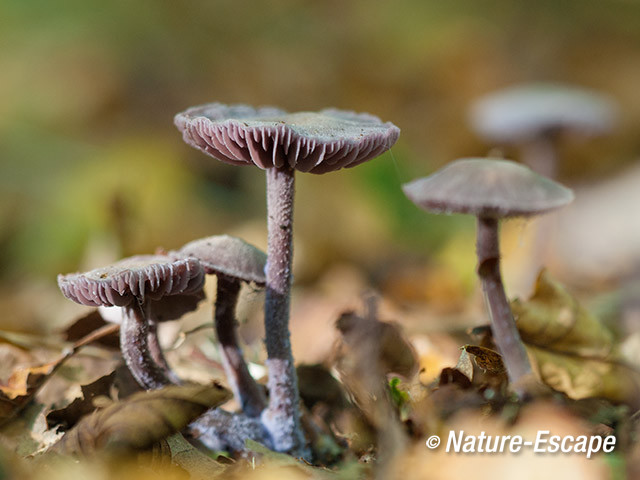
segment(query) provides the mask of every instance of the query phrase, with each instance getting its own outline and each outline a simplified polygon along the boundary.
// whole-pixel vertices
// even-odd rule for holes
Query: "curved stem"
[[[268,251],[265,310],[266,345],[268,357],[267,364],[269,372],[268,386],[269,392],[269,405],[262,415],[263,422],[270,433],[276,450],[289,452],[295,455],[302,455],[305,449],[305,442],[300,423],[299,396],[297,380],[291,348],[289,326],[290,293],[292,280],[291,275],[293,251],[292,239],[293,229],[294,171],[285,167],[267,169]]]
[[[520,383],[524,378],[532,376],[532,368],[515,323],[504,289],[501,277],[500,265],[498,219],[478,216],[477,246],[478,264],[478,274],[481,280],[486,302],[490,315],[493,338],[503,358],[511,383],[515,385]]]
[[[182,382],[180,378],[173,371],[169,365],[164,354],[158,338],[158,322],[150,318],[148,321],[148,333],[147,337],[149,350],[151,357],[156,364],[164,371],[166,376],[175,384],[181,384]]]
[[[240,282],[219,274],[217,278],[217,291],[215,307],[215,327],[218,339],[221,346],[222,360],[231,389],[242,407],[242,411],[249,417],[258,417],[266,406],[266,400],[261,389],[249,372],[248,368],[238,341],[237,332],[237,322],[235,316],[236,305],[240,289]]]
[[[122,353],[127,366],[138,383],[145,389],[156,389],[172,384],[171,380],[158,364],[154,360],[149,349],[148,341],[149,329],[148,322],[144,315],[142,307],[138,303],[124,308],[123,320],[120,329],[120,341]]]

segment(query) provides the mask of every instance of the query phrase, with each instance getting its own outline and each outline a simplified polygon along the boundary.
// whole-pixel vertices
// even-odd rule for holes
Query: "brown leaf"
[[[488,348],[470,345],[466,345],[461,348],[465,351],[473,356],[476,364],[482,371],[496,375],[500,375],[506,372],[502,359],[499,353]]]
[[[535,347],[528,347],[536,361],[540,377],[548,385],[554,389],[562,392],[574,399],[580,399],[592,397],[601,397],[617,402],[627,403],[636,408],[640,407],[640,372],[622,363],[603,359],[591,358],[583,358],[576,356],[565,355]]]
[[[511,306],[518,329],[524,342],[530,345],[543,347],[554,351],[584,356],[594,356],[603,358],[611,353],[614,347],[614,337],[611,331],[602,324],[599,320],[580,305],[576,298],[572,295],[559,283],[552,279],[546,270],[542,270],[538,277],[532,297],[525,302],[516,299],[511,302]]]
[[[74,426],[82,417],[91,413],[97,408],[93,401],[95,397],[102,396],[109,396],[116,375],[116,371],[101,377],[89,384],[81,386],[82,397],[77,398],[65,408],[54,410],[47,414],[46,419],[48,428],[58,427],[62,430],[67,430]]]
[[[613,333],[583,307],[562,285],[555,281],[543,269],[538,278],[534,294],[527,302],[513,300],[512,307],[519,330],[536,366],[540,377],[548,385],[574,399],[599,397],[640,407],[640,371],[624,363],[616,345]]]
[[[118,402],[83,419],[54,446],[54,452],[71,455],[90,455],[100,450],[116,453],[124,453],[148,448],[156,442],[180,430],[210,408],[218,406],[230,398],[230,392],[218,384],[211,386],[170,386],[162,389],[136,394],[124,401]]]
[[[74,355],[80,348],[99,339],[108,334],[118,329],[119,325],[106,325],[79,340],[58,359],[43,365],[21,368],[15,370],[5,385],[0,385],[0,425],[13,417],[26,406],[39,390],[64,362]]]
[[[348,312],[341,315],[336,323],[336,327],[341,333],[344,344],[350,348],[359,348],[363,341],[375,342],[379,357],[380,367],[384,373],[395,373],[408,378],[415,374],[418,364],[415,351],[405,336],[398,324],[390,322],[383,322],[373,318],[367,318],[359,316],[352,312]]]

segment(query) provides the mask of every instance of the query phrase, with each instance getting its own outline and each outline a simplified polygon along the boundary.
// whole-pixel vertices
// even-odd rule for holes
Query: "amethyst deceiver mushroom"
[[[172,320],[193,309],[203,297],[204,271],[199,262],[192,258],[173,260],[165,256],[141,255],[124,259],[109,266],[85,272],[58,276],[58,284],[64,296],[80,304],[89,306],[122,307],[122,321],[120,331],[120,341],[123,357],[134,378],[144,389],[154,389],[176,383],[176,378],[170,372],[153,331],[158,321]],[[150,334],[149,319],[153,325]]]
[[[219,160],[234,165],[254,165],[266,171],[267,183],[268,235],[268,259],[266,275],[265,325],[267,353],[269,404],[262,415],[263,422],[272,435],[276,450],[294,453],[302,451],[305,442],[300,425],[299,398],[288,325],[291,282],[294,182],[295,170],[319,174],[355,166],[381,154],[390,148],[399,137],[399,129],[391,123],[384,123],[375,116],[331,109],[314,112],[289,113],[273,107],[254,108],[246,105],[227,105],[213,103],[188,109],[177,115],[174,120],[185,142]]]
[[[206,298],[202,288],[195,292],[162,297],[158,301],[149,302],[145,312],[148,325],[147,346],[152,359],[164,372],[170,381],[174,384],[181,384],[182,381],[169,366],[159,340],[159,324],[166,322],[180,319],[185,314],[196,310],[200,302]],[[100,305],[98,310],[103,319],[109,322],[122,324],[126,311],[120,307]]]
[[[535,171],[550,178],[557,177],[558,160],[557,145],[559,137],[565,132],[573,132],[592,136],[607,133],[613,128],[616,120],[616,109],[614,101],[605,95],[582,88],[557,84],[533,84],[513,87],[485,95],[473,103],[470,113],[470,122],[473,129],[485,140],[502,145],[515,145],[522,151],[522,161]]]
[[[250,374],[239,344],[237,332],[236,306],[242,283],[252,283],[262,288],[266,283],[265,270],[267,255],[257,248],[238,238],[226,235],[219,235],[193,241],[185,245],[178,252],[170,252],[171,257],[184,258],[193,257],[199,261],[207,274],[211,274],[217,277],[216,298],[214,312],[214,324],[221,351],[222,362],[231,388],[240,404],[243,412],[250,417],[259,417],[266,406],[266,400],[262,389]]]
[[[535,173],[525,166],[506,160],[486,158],[471,158],[454,161],[432,175],[403,185],[403,191],[412,202],[423,209],[433,213],[461,213],[475,215],[478,219],[477,238],[478,274],[481,280],[486,302],[490,316],[493,338],[504,360],[510,380],[518,393],[525,393],[519,389],[525,388],[532,377],[531,365],[517,329],[505,292],[500,273],[499,234],[499,220],[503,218],[533,216],[559,208],[571,202],[574,197],[571,190],[547,178]]]

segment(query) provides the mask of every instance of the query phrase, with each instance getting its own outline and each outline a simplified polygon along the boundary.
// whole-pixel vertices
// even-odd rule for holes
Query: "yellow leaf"
[[[559,283],[551,279],[547,272],[543,270],[538,277],[534,294],[528,301],[514,300],[511,304],[518,328],[537,369],[540,378],[548,385],[574,399],[601,397],[617,402],[624,402],[636,407],[640,405],[640,372],[623,362],[616,346],[613,333],[591,314]]]
[[[602,323],[579,304],[576,298],[571,295],[562,285],[552,279],[546,271],[542,270],[538,277],[533,296],[526,302],[516,299],[511,302],[512,311],[522,338],[525,343],[550,349],[554,351],[584,356],[591,356],[604,358],[612,352],[614,345],[614,338],[612,332],[605,327]]]
[[[636,408],[640,406],[640,372],[622,363],[597,359],[584,358],[565,355],[530,346],[528,350],[532,353],[536,361],[541,379],[548,385],[556,390],[563,392],[573,399],[580,399],[590,397],[601,397],[617,402],[623,402],[628,403]]]
[[[20,368],[13,372],[5,385],[0,385],[0,425],[14,417],[28,404],[38,391],[43,384],[49,379],[67,357],[65,356],[58,360],[39,366]]]

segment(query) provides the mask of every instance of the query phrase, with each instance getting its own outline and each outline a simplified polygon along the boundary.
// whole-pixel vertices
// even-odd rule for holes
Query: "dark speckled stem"
[[[516,326],[505,292],[500,273],[500,265],[498,219],[479,216],[478,221],[477,241],[478,273],[481,280],[486,302],[490,315],[493,338],[503,358],[510,379],[513,385],[519,384],[524,378],[532,376],[532,369],[525,349]]]
[[[217,274],[217,291],[215,307],[215,326],[217,335],[221,348],[222,360],[230,386],[241,406],[243,412],[249,417],[258,417],[266,406],[266,402],[261,388],[250,374],[238,341],[237,332],[237,321],[235,315],[237,301],[240,289],[240,283],[223,275]]]
[[[294,170],[287,168],[272,168],[266,170],[267,182],[268,231],[268,258],[266,276],[265,325],[269,376],[268,384],[269,394],[269,405],[262,415],[263,422],[272,437],[274,448],[279,451],[288,452],[294,455],[304,455],[305,442],[300,423],[299,396],[297,380],[291,348],[289,326],[290,294],[292,280],[293,232]]]
[[[150,318],[148,319],[148,346],[150,354],[155,363],[164,371],[166,376],[175,384],[182,384],[181,380],[170,367],[167,361],[159,341],[158,334],[158,322]]]
[[[137,303],[124,308],[123,320],[120,330],[120,341],[123,357],[130,371],[139,384],[146,389],[158,389],[173,383],[166,373],[154,360],[149,349],[148,341],[149,327],[142,308]]]

